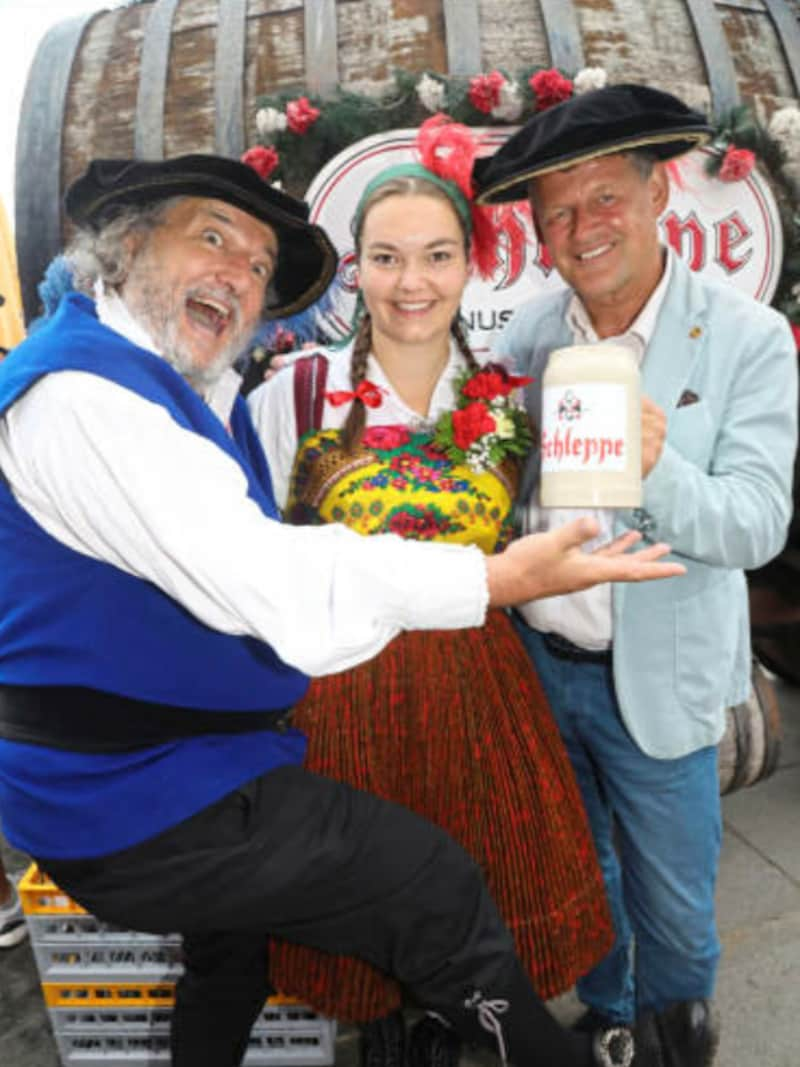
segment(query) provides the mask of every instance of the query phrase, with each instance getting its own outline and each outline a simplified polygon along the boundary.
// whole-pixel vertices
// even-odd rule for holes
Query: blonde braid
[[[367,362],[372,344],[370,315],[365,310],[354,340],[351,358],[351,386],[354,391],[366,378]],[[345,452],[352,453],[360,442],[366,423],[366,410],[362,399],[354,399],[341,431],[341,442]]]

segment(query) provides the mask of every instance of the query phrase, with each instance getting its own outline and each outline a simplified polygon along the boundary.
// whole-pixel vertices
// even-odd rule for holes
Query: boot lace
[[[508,1067],[507,1053],[505,1041],[499,1016],[508,1012],[509,1004],[508,1000],[498,999],[490,1000],[486,999],[481,991],[476,990],[471,996],[464,1001],[464,1008],[476,1011],[478,1022],[482,1028],[493,1035],[497,1044],[498,1055],[503,1067]]]

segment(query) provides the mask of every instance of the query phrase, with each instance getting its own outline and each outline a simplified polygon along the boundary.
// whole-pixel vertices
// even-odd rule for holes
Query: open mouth
[[[193,322],[210,331],[216,336],[220,336],[226,328],[232,317],[232,309],[220,301],[204,296],[192,295],[187,298],[186,303],[187,316]]]

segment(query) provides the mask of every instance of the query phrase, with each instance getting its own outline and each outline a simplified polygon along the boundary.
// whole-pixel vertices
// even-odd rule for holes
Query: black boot
[[[421,1019],[412,1027],[407,1044],[407,1067],[458,1067],[461,1048],[461,1041],[455,1030],[448,1024],[436,1016],[428,1014]]]
[[[655,1013],[649,1013],[637,1019],[635,1024],[629,1026],[624,1024],[603,1026],[595,1031],[593,1051],[595,1063],[600,1067],[666,1067]]]
[[[399,1010],[359,1026],[359,1059],[360,1067],[405,1067],[406,1039],[404,1015]]]
[[[664,1067],[711,1067],[719,1044],[719,1018],[711,1000],[699,999],[672,1004],[657,1015],[656,1020],[663,1051]]]

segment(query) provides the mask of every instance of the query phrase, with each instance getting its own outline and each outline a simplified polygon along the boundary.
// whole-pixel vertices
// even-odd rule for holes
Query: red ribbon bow
[[[334,406],[339,406],[350,401],[361,400],[367,407],[376,408],[382,404],[382,390],[376,385],[365,379],[358,385],[354,391],[340,391],[326,392],[324,397]]]

